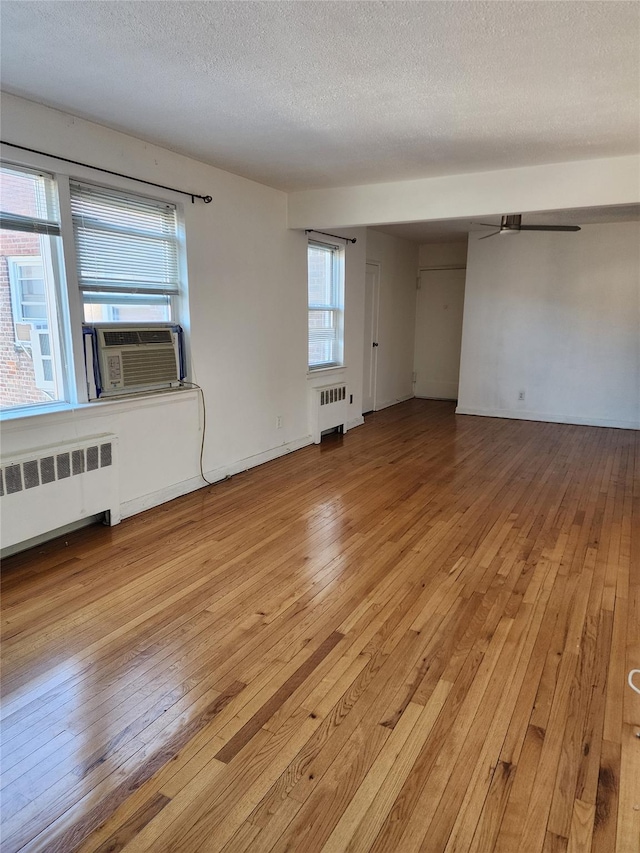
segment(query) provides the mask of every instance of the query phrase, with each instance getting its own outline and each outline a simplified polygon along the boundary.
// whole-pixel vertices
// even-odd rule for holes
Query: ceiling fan
[[[581,230],[580,226],[570,225],[524,225],[521,223],[522,217],[519,213],[515,215],[502,215],[499,230],[478,239],[486,239],[497,234],[513,234],[522,231],[538,231],[561,232],[575,232]],[[497,227],[492,224],[479,222],[474,224],[490,227]]]

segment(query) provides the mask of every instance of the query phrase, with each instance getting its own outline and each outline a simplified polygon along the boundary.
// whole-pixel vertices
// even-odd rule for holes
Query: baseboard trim
[[[220,482],[231,476],[258,466],[312,444],[312,439],[310,435],[268,450],[217,469],[205,472],[206,479],[213,483]],[[201,477],[197,476],[134,499],[124,502],[121,506],[121,519],[127,518],[199,489],[206,486]]]
[[[347,430],[350,430],[359,426],[363,425],[365,422],[364,418],[361,414],[360,416],[353,419],[347,422]]]
[[[3,548],[0,552],[0,558],[4,559],[26,550],[42,545],[51,540],[65,535],[88,526],[98,523],[104,519],[104,513],[86,517],[63,526],[7,547]]]
[[[377,403],[375,411],[379,411],[398,404],[414,398],[415,395],[412,393],[407,395],[394,399],[390,401],[386,401],[382,403]]]
[[[584,418],[568,415],[559,415],[528,411],[496,410],[462,406],[457,406],[455,414],[522,420],[542,422],[611,428],[634,430],[640,429],[640,422],[622,421],[612,419]]]

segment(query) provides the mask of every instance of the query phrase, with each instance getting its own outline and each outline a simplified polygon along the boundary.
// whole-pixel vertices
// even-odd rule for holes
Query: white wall
[[[420,288],[417,292],[414,361],[415,386],[414,390],[416,397],[453,400],[458,399],[460,358],[464,303],[465,269],[426,269],[421,271]]]
[[[448,266],[466,266],[467,252],[467,235],[464,235],[464,240],[455,242],[447,242],[423,244],[419,246],[419,264],[420,268],[428,268]]]
[[[207,403],[207,433],[203,467],[209,478],[217,479],[311,442],[308,415],[309,384],[321,382],[321,377],[307,378],[307,236],[287,228],[285,194],[126,135],[13,96],[3,96],[3,139],[152,181],[214,196],[210,205],[128,181],[4,147],[4,159],[175,200],[184,207],[189,294],[191,377],[203,387]],[[124,517],[200,486],[199,461],[202,416],[199,395],[194,390],[140,400],[110,401],[3,423],[3,456],[87,435],[113,431],[119,438],[121,507]],[[354,395],[354,421],[361,422],[362,340],[366,232],[361,228],[358,243],[346,250],[346,369],[340,373]],[[276,416],[282,416],[283,428],[276,429]]]
[[[368,228],[366,259],[380,264],[379,312],[376,396],[376,408],[380,409],[413,396],[412,374],[415,325],[416,283],[418,264],[418,244]]]
[[[636,222],[585,226],[578,234],[524,233],[480,241],[471,234],[468,256],[458,412],[549,421],[640,428],[640,228]],[[520,391],[526,393],[524,402],[517,399]]]

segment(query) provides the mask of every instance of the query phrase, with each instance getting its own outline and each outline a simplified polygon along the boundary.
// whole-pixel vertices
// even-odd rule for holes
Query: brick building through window
[[[0,379],[0,404],[1,408],[50,402],[55,396],[50,379],[51,363],[43,367],[43,363],[50,362],[50,341],[48,337],[48,289],[45,281],[41,242],[44,238],[37,234],[1,229],[0,234],[0,360],[2,367]],[[39,216],[32,182],[24,180],[23,176],[4,173],[2,185],[2,206],[14,213],[26,216]],[[42,345],[32,346],[31,329],[43,332]],[[38,278],[38,266],[43,276]]]

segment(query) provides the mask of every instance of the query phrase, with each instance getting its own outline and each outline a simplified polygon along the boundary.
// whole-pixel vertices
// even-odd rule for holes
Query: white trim
[[[268,462],[312,444],[312,439],[309,435],[283,445],[278,446],[258,454],[238,461],[231,464],[205,473],[206,478],[212,483],[216,483],[236,474]],[[126,518],[207,486],[198,476],[131,500],[124,502],[121,506],[121,518]]]
[[[62,403],[44,404],[40,407],[29,407],[28,412],[15,409],[5,412],[1,419],[3,432],[21,431],[29,427],[37,427],[48,426],[47,420],[57,423],[76,422],[78,416],[96,417],[104,410],[110,414],[178,402],[182,402],[199,396],[199,389],[181,387],[177,387],[171,390],[130,395],[125,398],[113,398],[74,405]]]
[[[4,559],[13,555],[32,548],[56,538],[60,537],[80,529],[100,522],[101,518],[105,518],[105,512],[100,514],[89,516],[55,529],[1,549],[0,554],[0,558]]]
[[[347,422],[347,427],[349,431],[352,429],[365,424],[365,420],[364,416],[360,415],[351,420]]]
[[[56,174],[56,179],[60,213],[62,252],[61,264],[64,270],[65,282],[61,298],[62,308],[61,312],[63,321],[59,328],[65,342],[65,351],[69,359],[69,372],[73,378],[69,390],[69,399],[72,404],[82,404],[88,402],[88,391],[85,371],[84,350],[84,343],[82,331],[83,315],[83,308],[77,280],[75,245],[70,203],[69,178],[67,174]]]
[[[379,411],[383,409],[387,408],[414,398],[415,395],[412,393],[389,401],[385,401],[384,403],[377,404],[375,411]]]
[[[640,430],[640,421],[636,422],[602,418],[587,418],[569,415],[560,415],[529,411],[525,412],[511,410],[487,409],[459,406],[456,409],[456,414],[467,415],[474,415],[499,418],[565,424],[636,430]]]
[[[417,269],[419,273],[427,271],[456,270],[466,270],[467,268],[466,264],[446,264],[444,265],[421,266]]]
[[[379,351],[378,347],[380,323],[380,295],[383,265],[380,260],[365,259],[365,278],[364,311],[365,328],[363,330],[363,368],[366,358],[364,350],[368,351],[373,374],[373,392],[371,398],[372,409],[366,411],[377,410],[378,386],[378,371]],[[367,292],[366,283],[366,269],[368,265],[377,269],[372,295],[372,305],[371,318],[372,322],[371,337],[369,337],[369,331],[366,327],[367,318],[366,313]],[[363,369],[362,386],[362,396],[361,409],[365,410],[365,378]],[[376,345],[375,354],[371,351],[374,341]]]
[[[311,368],[307,370],[307,377],[310,378],[326,373],[330,373],[335,371],[339,371],[347,369],[347,365],[334,365],[336,366],[311,369]]]

